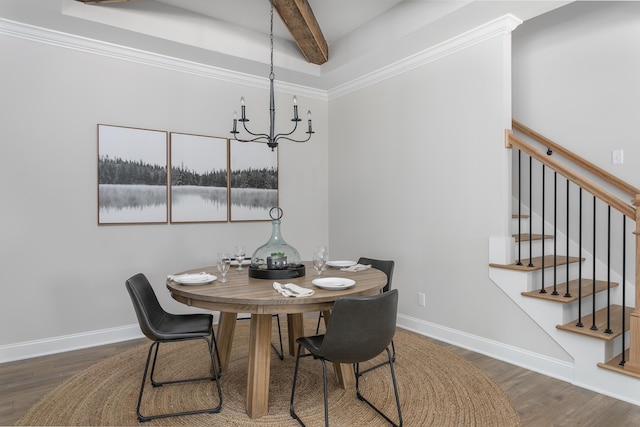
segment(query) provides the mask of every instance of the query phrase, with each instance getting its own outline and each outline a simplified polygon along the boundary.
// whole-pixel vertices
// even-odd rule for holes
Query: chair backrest
[[[395,262],[392,260],[381,260],[364,257],[361,257],[358,261],[359,264],[370,265],[374,268],[383,271],[387,276],[387,283],[383,289],[383,292],[386,292],[392,289],[392,281]]]
[[[398,294],[397,289],[371,296],[353,297],[343,297],[338,299],[334,305],[324,338],[319,350],[319,355],[331,361],[342,363],[355,363],[369,360],[381,353],[391,342],[395,333],[397,312]]]
[[[138,273],[127,280],[125,284],[132,301],[140,327],[144,335],[150,339],[156,340],[160,337],[156,327],[162,318],[166,313],[162,308],[150,283],[144,274]]]

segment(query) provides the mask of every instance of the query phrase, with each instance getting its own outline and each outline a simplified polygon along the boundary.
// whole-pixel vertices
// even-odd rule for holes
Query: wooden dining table
[[[337,268],[328,268],[319,276],[309,262],[305,262],[306,276],[286,279],[261,279],[249,277],[247,266],[240,272],[233,266],[227,274],[228,282],[222,283],[217,280],[209,284],[199,285],[182,285],[168,277],[166,286],[175,300],[189,306],[220,312],[216,337],[222,370],[228,369],[238,312],[251,314],[250,327],[250,341],[248,359],[247,392],[245,406],[247,414],[252,418],[257,418],[268,414],[268,407],[272,321],[274,314],[287,314],[288,347],[290,355],[295,356],[296,346],[296,339],[304,335],[303,312],[323,312],[325,324],[329,321],[332,307],[337,299],[344,296],[363,296],[380,293],[387,280],[386,276],[382,271],[371,268],[356,272],[342,271]],[[356,281],[355,285],[346,289],[334,290],[321,289],[311,282],[318,277],[333,277],[347,278]],[[302,297],[284,297],[272,287],[274,281],[284,284],[292,283],[315,291],[313,295]],[[354,386],[355,382],[352,365],[334,364],[337,381],[345,388]],[[176,274],[204,272],[219,276],[215,265],[187,270]]]

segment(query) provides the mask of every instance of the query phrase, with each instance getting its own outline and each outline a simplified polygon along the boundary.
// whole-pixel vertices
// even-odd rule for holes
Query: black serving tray
[[[284,269],[273,269],[250,267],[248,273],[249,277],[261,279],[268,279],[272,280],[277,279],[290,279],[305,276],[305,266],[302,264],[298,264],[296,265],[291,265]]]

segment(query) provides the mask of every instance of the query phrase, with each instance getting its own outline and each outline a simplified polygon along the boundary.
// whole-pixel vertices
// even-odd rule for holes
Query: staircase
[[[626,209],[621,213],[615,210],[625,202],[609,203],[590,193],[583,194],[583,189],[592,190],[595,184],[585,184],[585,179],[575,180],[561,173],[567,169],[545,158],[550,151],[558,151],[558,146],[541,136],[543,146],[538,149],[541,154],[530,153],[527,146],[524,167],[519,156],[513,167],[514,174],[529,174],[518,178],[514,197],[513,234],[506,263],[490,263],[490,278],[555,341],[573,358],[570,381],[576,385],[632,403],[640,405],[640,371],[633,368],[637,362],[629,359],[635,355],[633,333],[633,316],[636,297],[635,274],[629,274],[626,259],[635,264],[636,254],[626,252],[627,246],[633,246],[633,235],[628,244],[626,239],[635,229]],[[515,121],[514,129],[538,135]],[[540,166],[535,166],[531,159],[541,160]],[[558,188],[557,179],[559,170],[562,184]],[[508,138],[517,139],[508,132]]]

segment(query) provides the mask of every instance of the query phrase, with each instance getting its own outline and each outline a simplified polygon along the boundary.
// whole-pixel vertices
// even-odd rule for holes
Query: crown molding
[[[495,37],[509,34],[520,25],[523,21],[511,14],[507,14],[427,49],[367,74],[352,81],[338,86],[329,91],[329,100],[332,100],[404,73],[462,50]]]
[[[64,48],[107,57],[156,67],[237,84],[269,90],[269,79],[257,76],[169,56],[80,36],[1,18],[0,19],[0,34]],[[327,101],[327,92],[310,87],[278,81],[275,86],[280,91],[310,98]]]
[[[218,80],[267,90],[269,86],[269,79],[249,74],[195,62],[80,36],[0,18],[0,34],[78,51],[147,65]],[[278,81],[276,85],[279,91],[325,101],[329,101],[373,85],[492,38],[509,34],[523,22],[512,14],[508,14],[401,60],[326,91],[305,86]]]

